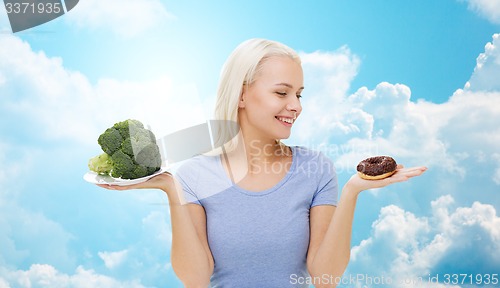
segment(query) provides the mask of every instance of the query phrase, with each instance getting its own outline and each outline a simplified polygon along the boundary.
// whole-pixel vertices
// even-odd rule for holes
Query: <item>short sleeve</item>
[[[338,183],[336,172],[333,161],[331,160],[322,153],[319,153],[317,160],[319,162],[317,167],[320,167],[318,174],[318,187],[316,191],[313,196],[311,207],[319,205],[330,205],[337,206],[338,202]]]
[[[197,169],[193,169],[191,163],[186,162],[175,172],[175,177],[181,185],[184,193],[184,197],[187,203],[192,203],[202,205],[198,197],[195,192],[198,180],[198,175]]]

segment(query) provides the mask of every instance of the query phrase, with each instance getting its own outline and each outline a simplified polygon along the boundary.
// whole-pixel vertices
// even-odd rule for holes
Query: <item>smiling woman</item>
[[[220,149],[209,155],[201,155],[188,160],[178,169],[175,179],[169,174],[163,173],[142,183],[124,187],[104,185],[100,187],[119,190],[139,188],[159,188],[168,195],[172,225],[172,267],[186,287],[297,287],[309,287],[308,283],[293,281],[293,276],[303,279],[328,275],[328,279],[336,279],[342,276],[350,258],[350,244],[353,216],[358,194],[366,189],[383,187],[422,174],[426,167],[403,169],[401,165],[392,176],[382,180],[370,181],[361,179],[356,173],[346,184],[339,202],[337,178],[332,160],[321,153],[299,146],[288,147],[279,140],[289,138],[293,126],[302,113],[301,94],[304,88],[301,62],[296,52],[280,43],[263,39],[251,39],[240,44],[229,57],[222,71],[215,113],[216,119],[226,123],[233,121],[239,124],[240,132],[232,139],[222,137],[218,140]],[[319,283],[330,287],[337,283]]]

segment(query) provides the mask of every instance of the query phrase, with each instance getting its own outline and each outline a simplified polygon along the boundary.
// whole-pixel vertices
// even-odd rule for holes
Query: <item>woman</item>
[[[335,287],[349,262],[352,223],[358,194],[363,190],[382,187],[420,175],[425,171],[425,167],[404,168],[399,165],[396,174],[383,180],[367,181],[354,174],[343,188],[339,201],[337,201],[337,179],[332,161],[320,153],[301,147],[288,147],[278,140],[290,137],[291,128],[302,112],[300,99],[303,88],[303,74],[299,57],[296,52],[281,43],[260,39],[252,39],[241,43],[229,57],[222,71],[215,114],[216,119],[238,122],[240,133],[228,142],[222,126],[220,153],[195,157],[187,161],[178,171],[175,179],[169,174],[161,174],[146,182],[126,187],[101,186],[110,189],[159,188],[168,196],[172,225],[172,266],[176,274],[187,287],[308,287],[307,283],[313,282],[316,287]]]

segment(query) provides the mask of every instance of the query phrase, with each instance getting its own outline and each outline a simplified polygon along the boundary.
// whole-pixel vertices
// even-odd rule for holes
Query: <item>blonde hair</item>
[[[215,147],[222,147],[229,151],[233,150],[237,144],[237,137],[235,137],[234,126],[240,126],[233,123],[238,123],[238,103],[243,90],[243,86],[252,84],[255,80],[262,68],[262,65],[268,58],[277,56],[282,57],[288,57],[301,64],[300,58],[294,50],[284,44],[274,41],[263,39],[250,39],[243,42],[230,54],[223,67],[221,72],[214,115],[215,120],[224,120],[215,122],[226,127],[217,127],[218,134],[214,137]],[[230,123],[234,124],[224,125]]]

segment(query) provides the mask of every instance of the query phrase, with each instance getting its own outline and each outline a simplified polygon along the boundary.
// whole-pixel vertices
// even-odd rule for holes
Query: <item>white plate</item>
[[[167,171],[167,167],[161,167],[160,169],[151,175],[140,178],[134,179],[128,179],[114,178],[110,176],[106,175],[100,175],[94,172],[90,171],[83,175],[83,179],[88,182],[94,184],[105,184],[121,186],[126,186],[144,182],[153,177],[159,174],[163,173]]]

